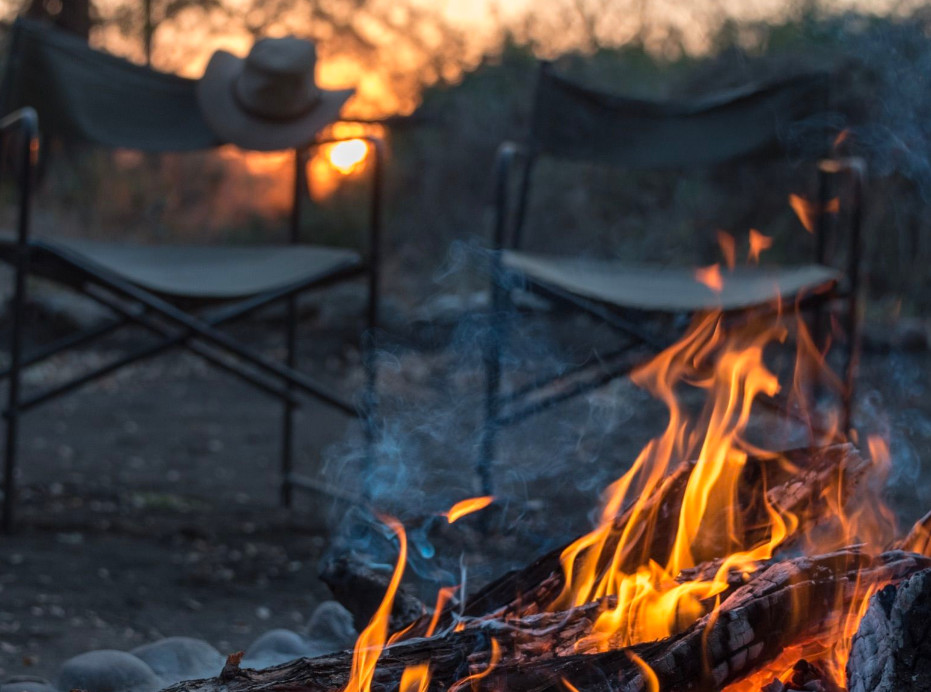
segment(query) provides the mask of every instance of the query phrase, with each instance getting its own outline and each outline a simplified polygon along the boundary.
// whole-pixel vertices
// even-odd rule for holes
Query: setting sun
[[[356,171],[364,162],[368,152],[368,145],[365,140],[359,138],[333,144],[327,151],[327,158],[332,167],[341,173],[347,175]]]

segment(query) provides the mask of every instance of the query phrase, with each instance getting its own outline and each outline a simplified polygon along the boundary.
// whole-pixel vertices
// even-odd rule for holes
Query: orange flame
[[[450,525],[465,516],[483,509],[487,507],[494,502],[495,496],[481,496],[460,501],[455,504],[446,512],[440,514],[445,517]]]
[[[439,619],[446,604],[452,597],[459,588],[459,586],[454,586],[450,587],[442,587],[438,592],[435,608],[426,632],[424,636],[429,637],[433,635],[436,629]]]
[[[399,555],[385,594],[378,608],[366,628],[360,633],[354,648],[350,678],[343,692],[370,692],[376,664],[387,640],[389,621],[395,595],[399,587],[406,563],[407,553],[407,541],[404,529],[400,522],[392,517],[384,516],[379,518],[393,531],[399,542]]]
[[[723,290],[723,279],[721,273],[719,264],[716,263],[707,267],[697,269],[694,274],[695,278],[699,283],[703,284],[713,291],[719,293]]]
[[[659,680],[655,672],[644,660],[632,651],[627,651],[626,654],[631,661],[635,663],[640,670],[644,680],[645,686],[645,692],[660,692]]]
[[[814,233],[815,228],[818,216],[822,213],[838,213],[840,208],[839,198],[833,198],[827,202],[822,206],[811,202],[795,194],[789,194],[789,203],[805,230],[810,233]]]
[[[733,235],[723,230],[717,230],[717,236],[718,244],[724,257],[726,266],[730,270],[734,270],[736,263],[736,244]]]
[[[849,129],[845,128],[839,132],[834,141],[832,147],[835,150],[841,146],[844,142],[848,140],[850,133]]]
[[[564,677],[561,677],[560,680],[564,687],[570,692],[579,692],[578,688],[577,688]]]
[[[398,692],[426,692],[429,686],[431,675],[429,663],[416,664],[418,665],[407,666],[403,671]]]
[[[755,229],[750,229],[749,234],[749,241],[748,262],[759,264],[760,258],[762,251],[766,250],[772,247],[773,242],[772,238],[763,234]]]
[[[670,637],[714,609],[731,572],[751,572],[760,561],[771,559],[781,544],[798,531],[799,519],[771,502],[766,492],[766,474],[799,472],[783,455],[759,448],[745,437],[755,399],[776,396],[782,387],[762,358],[767,345],[788,338],[780,309],[775,320],[763,317],[729,327],[720,313],[701,315],[681,340],[632,374],[632,380],[662,401],[670,414],[665,431],[646,445],[627,472],[607,489],[598,527],[565,549],[561,556],[565,587],[548,609],[561,610],[612,597],[611,605],[596,618],[590,635],[576,642],[579,653],[602,651]],[[798,536],[805,548],[824,553],[854,543],[866,543],[864,550],[879,551],[889,544],[895,526],[876,493],[850,501],[839,477],[822,495],[828,516],[816,534]],[[648,504],[677,462],[696,459],[686,479],[672,542],[661,551],[642,537],[653,535],[658,510]],[[863,589],[823,642],[805,657],[816,656],[833,675],[841,675],[847,647],[871,590]],[[804,393],[801,372],[841,386],[838,378],[825,370],[824,354],[817,350],[800,317],[795,324],[798,347],[792,392]],[[762,486],[754,490],[758,516],[745,516],[737,490],[751,451],[760,467]],[[693,421],[687,415],[676,389],[685,385],[705,391],[705,410]],[[880,488],[887,457],[880,440],[871,443],[873,479]],[[721,561],[715,574],[678,582],[677,574],[713,559]],[[777,661],[766,671],[790,669],[796,659]],[[624,509],[627,520],[619,529],[614,521]],[[741,684],[732,690],[755,689]]]
[[[476,682],[488,676],[494,670],[501,658],[501,653],[500,646],[496,638],[491,638],[491,655],[488,666],[485,669],[478,673],[471,674],[457,681],[450,686],[447,692],[456,692],[464,687],[468,684],[473,690],[477,689]]]

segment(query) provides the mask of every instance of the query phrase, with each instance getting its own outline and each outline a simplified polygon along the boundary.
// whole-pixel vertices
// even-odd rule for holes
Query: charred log
[[[853,640],[847,668],[848,692],[892,692],[904,690],[926,692],[931,689],[931,570],[925,570],[906,579],[897,586],[889,585],[873,596]]]
[[[763,570],[748,584],[738,589],[713,613],[706,616],[682,633],[664,640],[600,654],[563,657],[557,660],[502,665],[477,686],[483,690],[505,689],[538,692],[559,690],[563,676],[579,689],[587,692],[636,691],[647,689],[644,670],[629,654],[634,653],[655,673],[664,692],[713,692],[744,677],[760,666],[774,659],[787,646],[813,638],[823,633],[836,613],[836,608],[848,606],[858,586],[894,582],[931,566],[931,558],[894,551],[872,560],[851,549],[813,558],[799,558],[776,563]]]

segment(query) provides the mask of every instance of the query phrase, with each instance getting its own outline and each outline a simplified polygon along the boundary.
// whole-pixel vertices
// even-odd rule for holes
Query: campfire
[[[335,592],[344,602],[359,601],[363,592],[376,593],[374,613],[352,652],[298,661],[263,671],[240,670],[232,661],[221,677],[231,692],[269,686],[347,692],[451,690],[629,690],[828,691],[929,689],[931,675],[923,669],[926,621],[922,614],[931,592],[927,521],[902,537],[880,495],[890,466],[887,446],[881,438],[845,436],[826,401],[841,387],[796,311],[776,311],[734,320],[717,313],[700,315],[683,339],[634,372],[632,380],[662,401],[669,411],[665,430],[646,445],[627,471],[605,491],[596,529],[469,595],[455,588],[442,588],[432,609],[421,605],[401,586],[408,551],[404,528],[396,518],[379,517],[397,538],[398,560],[388,581],[346,561]],[[762,441],[802,429],[805,438],[788,452],[767,447]],[[489,505],[491,497],[458,503],[445,515],[449,523]],[[780,369],[767,363],[786,351],[795,343],[793,362]],[[704,404],[696,407],[681,391],[697,392]]]

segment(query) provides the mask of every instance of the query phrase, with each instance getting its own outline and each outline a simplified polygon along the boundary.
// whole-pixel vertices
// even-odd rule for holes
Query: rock
[[[89,692],[155,692],[163,687],[162,681],[146,663],[130,653],[113,650],[100,650],[81,654],[70,659],[63,664],[59,674],[58,688],[62,690],[80,689]]]
[[[0,683],[0,692],[57,692],[53,686],[45,679],[33,676],[16,676],[10,678],[2,683]]]
[[[351,613],[339,603],[331,600],[321,603],[315,610],[310,619],[305,632],[309,647],[313,650],[314,656],[350,648],[354,645],[358,635],[353,626],[353,619]]]
[[[166,685],[185,680],[198,679],[217,676],[222,669],[226,659],[212,646],[203,640],[187,637],[169,637],[133,649],[130,653],[143,661],[160,677]]]
[[[294,660],[303,657],[308,657],[314,655],[307,641],[298,633],[285,629],[275,629],[264,633],[249,646],[245,653],[241,666],[245,668],[263,668]]]

